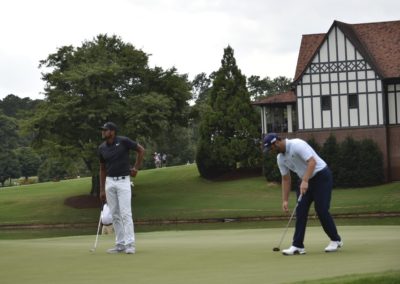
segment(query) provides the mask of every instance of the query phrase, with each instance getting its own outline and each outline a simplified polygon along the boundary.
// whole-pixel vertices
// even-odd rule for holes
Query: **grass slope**
[[[308,229],[306,237],[307,255],[288,257],[272,251],[282,233],[282,229],[271,229],[163,232],[141,233],[137,234],[137,255],[107,255],[104,251],[112,245],[113,239],[109,236],[101,236],[96,253],[90,253],[89,249],[93,246],[94,236],[71,237],[29,240],[0,240],[0,265],[2,269],[1,284],[22,283],[39,284],[44,283],[86,283],[146,283],[231,283],[289,283],[315,280],[320,283],[322,278],[341,277],[345,275],[362,275],[366,273],[380,273],[390,270],[395,270],[394,277],[399,281],[399,256],[400,226],[345,226],[339,228],[345,244],[342,250],[337,253],[324,254],[323,249],[328,241],[321,228],[314,227]],[[288,246],[290,241],[287,237],[283,246]]]
[[[133,202],[133,211],[135,220],[164,220],[187,219],[251,217],[258,216],[281,216],[281,193],[279,185],[268,184],[263,177],[250,178],[232,181],[214,182],[200,178],[195,165],[190,165],[142,171],[136,179]],[[64,205],[65,198],[90,193],[90,178],[45,183],[0,189],[0,225],[9,224],[26,224],[97,223],[99,209],[75,209]],[[331,210],[333,214],[344,213],[385,212],[400,212],[400,187],[398,182],[375,187],[359,189],[334,190]],[[295,200],[293,195],[290,201],[293,209]]]

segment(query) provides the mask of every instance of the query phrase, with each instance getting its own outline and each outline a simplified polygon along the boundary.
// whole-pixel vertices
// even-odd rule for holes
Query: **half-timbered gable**
[[[342,28],[343,24],[335,22],[327,34],[326,34],[304,69],[295,80],[298,108],[298,124],[299,130],[353,127],[374,127],[384,124],[384,112],[382,86],[382,78],[375,70],[368,55],[364,55],[365,51],[358,48],[359,44],[354,38],[353,34]],[[310,40],[308,36],[303,36],[303,41]]]
[[[261,114],[263,135],[274,130],[272,126],[283,119],[293,126],[284,131],[278,131],[283,136],[307,139],[312,137],[322,144],[332,133],[340,141],[350,136],[356,139],[371,139],[375,141],[382,151],[384,159],[385,176],[387,180],[400,180],[400,25],[400,21],[354,24],[347,24],[335,20],[327,33],[306,35],[302,36],[298,59],[293,84],[293,93],[289,101],[285,99],[288,94],[282,94],[253,103],[261,107]]]

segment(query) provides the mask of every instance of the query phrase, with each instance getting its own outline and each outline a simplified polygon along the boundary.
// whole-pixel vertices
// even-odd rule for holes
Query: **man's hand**
[[[302,181],[300,185],[300,195],[305,195],[308,189],[308,182],[307,182],[303,180]]]
[[[289,212],[288,205],[288,201],[283,201],[282,206],[283,211],[287,213]]]
[[[138,171],[135,167],[134,167],[130,169],[130,175],[131,177],[135,177],[137,175]]]

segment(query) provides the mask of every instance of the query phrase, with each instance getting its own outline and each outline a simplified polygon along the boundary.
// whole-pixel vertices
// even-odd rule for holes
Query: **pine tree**
[[[197,166],[202,177],[209,178],[215,177],[239,168],[251,168],[260,163],[260,154],[259,149],[254,141],[258,136],[257,126],[258,124],[258,118],[256,113],[250,103],[250,95],[246,87],[246,78],[241,72],[236,63],[233,50],[229,45],[224,51],[221,67],[216,73],[213,81],[209,99],[210,111],[203,116],[200,127],[200,135],[196,158]]]

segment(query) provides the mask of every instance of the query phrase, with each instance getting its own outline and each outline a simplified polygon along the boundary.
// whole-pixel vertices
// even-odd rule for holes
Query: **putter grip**
[[[300,194],[298,198],[297,202],[300,202],[302,200],[302,196],[304,195]]]

